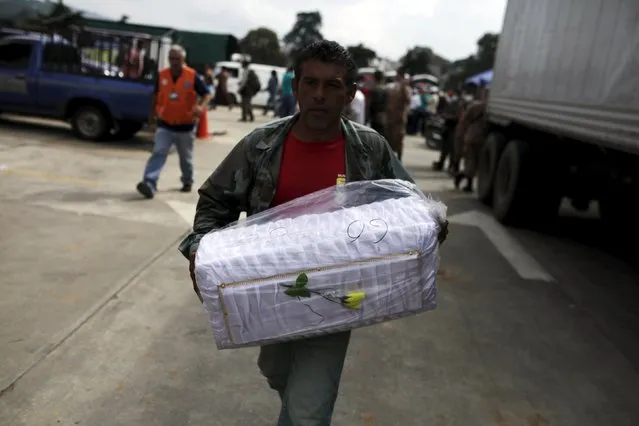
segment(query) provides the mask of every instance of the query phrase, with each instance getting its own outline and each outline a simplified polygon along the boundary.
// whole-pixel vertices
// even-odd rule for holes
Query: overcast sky
[[[231,33],[241,39],[248,30],[264,25],[276,31],[280,37],[290,30],[295,20],[296,12],[319,10],[323,18],[323,36],[347,45],[361,43],[371,47],[381,56],[397,59],[410,47],[416,45],[427,45],[440,55],[448,59],[458,59],[474,52],[477,40],[484,32],[500,32],[507,0],[309,0],[305,2],[289,0],[171,0],[65,0],[68,5],[117,19],[123,14],[129,15],[131,22],[158,25],[188,30],[218,33]]]

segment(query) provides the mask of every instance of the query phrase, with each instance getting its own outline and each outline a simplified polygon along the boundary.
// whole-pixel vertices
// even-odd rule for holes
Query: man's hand
[[[199,105],[196,105],[193,109],[193,114],[196,118],[200,118],[203,115],[204,111],[204,107]]]
[[[441,229],[438,236],[438,240],[440,245],[446,240],[448,233],[448,226],[449,222],[446,220],[445,220],[442,225]]]
[[[157,124],[157,119],[155,115],[149,115],[147,123],[148,127],[150,130],[154,130]]]
[[[192,280],[193,288],[195,292],[201,303],[203,302],[203,298],[202,297],[199,289],[196,282],[195,271],[195,259],[196,255],[197,254],[193,253],[190,258],[190,262],[189,269],[191,280]]]

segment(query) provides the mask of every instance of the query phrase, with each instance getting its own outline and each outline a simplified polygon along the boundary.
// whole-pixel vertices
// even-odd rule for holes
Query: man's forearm
[[[212,97],[212,95],[210,94],[206,94],[208,95],[203,96],[200,101],[199,104],[200,107],[207,107]]]

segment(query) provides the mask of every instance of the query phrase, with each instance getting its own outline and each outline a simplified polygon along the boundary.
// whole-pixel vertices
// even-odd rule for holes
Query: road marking
[[[196,204],[183,202],[184,201],[170,200],[164,201],[187,223],[192,226],[196,209]]]
[[[453,215],[448,218],[449,222],[462,225],[479,227],[487,237],[501,254],[510,264],[520,276],[521,278],[529,280],[538,280],[548,282],[553,282],[554,278],[530,255],[526,251],[508,232],[507,230],[492,217],[484,213],[477,211],[469,211],[464,213]]]
[[[98,186],[103,185],[101,181],[90,180],[68,176],[23,169],[14,169],[7,167],[0,170],[0,173],[33,178],[42,180],[72,183],[91,186]]]

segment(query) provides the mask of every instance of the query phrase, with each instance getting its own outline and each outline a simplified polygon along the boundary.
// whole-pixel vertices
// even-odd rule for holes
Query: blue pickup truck
[[[0,113],[3,112],[58,119],[70,122],[74,134],[81,139],[96,141],[108,138],[128,139],[140,130],[148,119],[154,84],[152,79],[128,80],[120,77],[120,72],[116,66],[99,62],[85,57],[81,50],[68,41],[59,37],[31,33],[4,36],[0,41]]]

